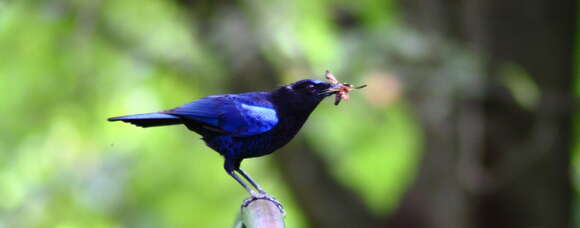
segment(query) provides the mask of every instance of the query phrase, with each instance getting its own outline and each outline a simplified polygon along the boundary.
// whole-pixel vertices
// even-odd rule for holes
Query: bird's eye
[[[307,88],[309,92],[316,92],[316,89],[314,85],[308,85]]]

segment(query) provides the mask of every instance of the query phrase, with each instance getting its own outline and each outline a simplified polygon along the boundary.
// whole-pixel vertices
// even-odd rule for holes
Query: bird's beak
[[[329,96],[335,94],[339,91],[340,91],[341,86],[340,84],[336,84],[328,83],[329,87],[322,92],[318,95]]]
[[[342,86],[340,83],[338,84],[330,84],[330,86],[327,90],[327,91],[334,92],[340,91],[340,90]]]

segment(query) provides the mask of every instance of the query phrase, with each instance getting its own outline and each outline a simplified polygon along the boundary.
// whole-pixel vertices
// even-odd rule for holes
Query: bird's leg
[[[259,195],[253,190],[245,183],[235,174],[233,170],[232,171],[228,171],[228,174],[231,176],[246,189],[247,192],[254,197],[256,197]]]
[[[255,195],[251,193],[253,198],[247,199],[244,201],[243,205],[247,205],[252,201],[256,199],[266,199],[274,203],[280,210],[285,215],[285,211],[282,204],[274,197],[261,188],[247,173],[242,170],[238,168],[238,169],[235,170],[240,173],[247,181],[259,191],[259,192],[260,193]]]
[[[226,160],[224,167],[228,174],[233,177],[236,181],[242,185],[251,196],[251,197],[244,200],[242,207],[246,206],[251,202],[258,199],[265,199],[270,201],[274,203],[280,210],[284,214],[285,212],[281,203],[275,199],[275,198],[264,191],[250,176],[239,168],[240,161]],[[258,194],[248,186],[234,171],[236,171],[242,175],[248,182],[260,192]]]
[[[263,194],[267,194],[249,175],[241,169],[237,169],[236,171],[240,173],[247,181],[259,191],[259,193]]]

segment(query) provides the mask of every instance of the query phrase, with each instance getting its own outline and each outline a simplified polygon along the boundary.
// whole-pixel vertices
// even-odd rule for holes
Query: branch
[[[268,199],[264,199],[248,198],[243,202],[241,209],[241,216],[238,216],[237,220],[234,226],[236,228],[284,228],[284,212],[278,207],[276,203]]]

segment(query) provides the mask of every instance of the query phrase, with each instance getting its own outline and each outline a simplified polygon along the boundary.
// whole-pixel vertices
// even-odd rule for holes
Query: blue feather
[[[220,95],[205,97],[170,110],[164,111],[163,113],[174,115],[182,118],[196,121],[207,125],[212,128],[216,128],[233,136],[247,136],[260,134],[271,130],[278,122],[278,118],[272,103],[265,98],[268,93],[242,93],[244,94],[226,95]]]
[[[179,119],[178,117],[173,115],[161,113],[146,113],[144,114],[137,114],[124,116],[114,117],[108,119],[109,121],[124,120],[128,120],[147,119]]]

